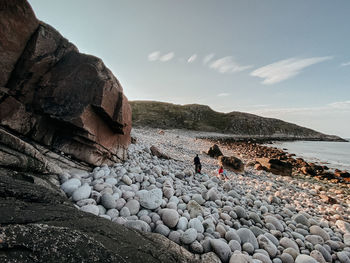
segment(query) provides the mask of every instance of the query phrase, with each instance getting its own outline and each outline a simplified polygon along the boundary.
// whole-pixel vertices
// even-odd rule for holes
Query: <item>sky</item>
[[[29,0],[38,18],[54,27],[65,37],[78,47],[81,52],[100,57],[119,80],[129,100],[152,100],[183,104],[190,104],[194,103],[208,105],[214,110],[224,112],[239,111],[253,113],[261,116],[277,118],[330,134],[350,138],[350,1],[308,0],[281,1],[277,0],[140,0],[106,0],[102,1],[84,0],[62,0],[58,1],[36,0]]]

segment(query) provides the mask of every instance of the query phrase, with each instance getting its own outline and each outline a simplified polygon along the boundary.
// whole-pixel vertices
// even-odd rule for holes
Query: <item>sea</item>
[[[350,172],[350,142],[334,142],[312,141],[293,141],[289,142],[272,142],[274,143],[267,146],[273,146],[278,148],[283,149],[289,153],[294,153],[296,157],[300,157],[309,162],[313,162],[325,165],[332,169],[346,170],[346,171]],[[345,139],[350,141],[350,138]]]

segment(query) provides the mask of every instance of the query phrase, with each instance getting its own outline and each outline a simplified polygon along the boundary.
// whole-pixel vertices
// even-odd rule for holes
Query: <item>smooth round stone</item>
[[[265,236],[263,235],[259,235],[257,239],[258,241],[259,247],[265,250],[271,258],[274,258],[276,256],[277,252],[278,251],[276,246]]]
[[[213,250],[223,263],[224,262],[228,262],[230,258],[231,253],[231,249],[228,244],[221,240],[217,239],[211,239],[210,242],[210,244]]]
[[[311,250],[310,256],[316,260],[317,262],[322,263],[326,263],[326,262],[322,254],[318,251],[317,250],[313,250],[312,252]]]
[[[283,263],[294,263],[295,260],[294,259],[290,254],[286,253],[282,253],[282,255],[280,257]]]
[[[220,223],[216,226],[216,231],[219,233],[221,237],[225,237],[226,231],[224,226]]]
[[[100,193],[102,194],[100,195],[107,194],[113,195],[113,189],[111,187],[108,187],[104,188]]]
[[[321,245],[320,244],[316,244],[314,247],[314,249],[320,252],[325,260],[329,262],[332,262],[332,257],[330,253],[331,252],[329,252]]]
[[[229,263],[253,263],[252,258],[247,255],[243,254],[233,253],[231,257],[230,256],[230,260]]]
[[[106,179],[105,182],[107,184],[112,185],[112,186],[117,184],[118,183],[117,179],[113,178],[114,177],[110,177]]]
[[[119,215],[122,217],[129,217],[130,216],[130,212],[128,208],[127,207],[123,207],[120,211]]]
[[[83,199],[77,202],[76,204],[81,207],[86,205],[93,204],[91,205],[96,205],[96,201],[94,199],[90,198],[86,199]]]
[[[313,245],[319,244],[323,244],[324,242],[324,240],[322,239],[323,238],[317,235],[307,235],[305,238],[305,240],[309,242]]]
[[[191,218],[196,218],[198,216],[203,214],[203,210],[201,206],[195,201],[194,200],[190,200],[187,205],[187,210],[189,211],[190,217]]]
[[[251,212],[248,214],[248,218],[252,220],[256,223],[262,224],[262,221],[260,217],[257,213],[253,212]]]
[[[101,205],[96,206],[99,208],[99,215],[106,214],[106,212],[107,210]]]
[[[350,247],[350,233],[346,233],[343,235],[344,243],[345,245]]]
[[[131,220],[133,221],[128,221],[124,222],[124,226],[131,228],[137,229],[137,230],[145,232],[150,232],[151,230],[150,226],[145,222],[141,220]],[[118,219],[121,217],[116,218]]]
[[[77,202],[78,201],[89,198],[91,193],[91,188],[88,184],[84,184],[73,192],[72,197],[73,201]]]
[[[316,225],[314,225],[310,227],[310,234],[321,236],[324,241],[330,240],[330,236],[329,235],[325,230],[320,227]]]
[[[197,218],[194,218],[189,221],[188,226],[189,228],[193,228],[197,230],[198,233],[204,233],[204,228],[201,221]]]
[[[218,192],[216,188],[214,187],[210,189],[209,189],[207,193],[208,200],[213,201],[217,200],[218,198]]]
[[[205,199],[203,198],[201,194],[195,194],[192,196],[192,200],[196,201],[199,205],[201,205],[205,203]]]
[[[262,262],[263,263],[272,263],[272,262],[269,257],[261,253],[256,253],[253,255],[253,259],[256,259]]]
[[[125,199],[121,198],[117,199],[115,203],[116,203],[116,204],[115,208],[119,210],[121,210],[124,206],[126,203]]]
[[[340,262],[343,263],[350,263],[350,260],[348,256],[345,251],[341,251],[343,252],[337,252],[336,255]]]
[[[272,243],[276,246],[277,246],[279,245],[279,241],[275,236],[270,233],[264,233],[265,236],[271,241],[272,241]]]
[[[122,182],[123,182],[127,185],[131,185],[132,183],[132,181],[128,175],[124,174],[122,178]]]
[[[299,254],[295,261],[295,263],[317,263],[317,261],[313,258],[310,256],[304,254],[300,254],[300,256]]]
[[[177,210],[177,205],[175,203],[169,202],[166,206],[166,208],[173,209],[173,210]]]
[[[99,209],[96,205],[90,204],[88,205],[82,206],[80,209],[81,211],[91,213],[95,215],[98,215],[99,213]]]
[[[197,230],[193,228],[190,228],[188,229],[182,234],[180,239],[182,243],[186,244],[190,244],[196,240],[197,236]]]
[[[283,253],[287,253],[291,255],[295,261],[296,258],[300,253],[296,250],[293,248],[290,247],[285,249],[284,248]]]
[[[251,243],[247,242],[242,245],[242,250],[248,253],[249,254],[253,254],[254,250],[254,247]]]
[[[298,214],[294,217],[294,221],[297,223],[299,223],[305,226],[309,227],[310,225],[310,224],[307,218],[302,214]]]
[[[61,185],[61,189],[69,196],[71,196],[75,190],[76,190],[81,186],[81,182],[80,180],[76,178],[73,178],[68,180]]]
[[[286,237],[284,237],[279,241],[281,242],[279,242],[282,247],[287,248],[291,247],[292,248],[299,252],[299,247],[294,240],[291,239]]]
[[[166,209],[162,209],[162,220],[166,226],[172,228],[176,226],[179,220],[179,215],[177,211],[172,209],[164,208]]]
[[[259,247],[258,242],[255,236],[251,230],[245,228],[241,228],[237,230],[237,233],[240,238],[241,242],[241,244],[243,244],[247,242],[253,245],[254,249],[258,249]]]
[[[126,191],[122,193],[122,197],[126,200],[128,200],[134,197],[135,195],[136,194],[132,191]]]
[[[130,215],[135,215],[139,212],[140,208],[140,203],[136,200],[132,199],[134,200],[129,200],[125,205],[129,210],[130,211]]]
[[[233,240],[230,240],[228,244],[232,252],[237,251],[235,250],[240,251],[242,250],[240,242],[237,241],[237,240],[231,239]]]
[[[141,217],[140,215],[140,220],[144,221],[149,224],[153,221],[152,220],[148,215],[142,215]]]
[[[166,225],[162,224],[158,224],[155,229],[155,232],[167,237],[169,235],[170,231],[170,230]]]
[[[114,209],[109,209],[106,213],[107,215],[111,217],[111,219],[113,219],[119,216],[119,212],[118,210],[113,208]]]
[[[178,244],[180,244],[180,241],[181,233],[177,231],[171,231],[169,235],[168,236],[169,239]]]
[[[271,261],[274,263],[282,263],[282,260],[279,258],[275,258]]]
[[[163,195],[161,190],[157,188],[158,189],[153,189],[149,191],[145,190],[142,190],[138,191],[136,195],[139,197],[139,201],[142,207],[143,206],[144,208],[151,209],[152,210],[157,208],[161,205],[163,200],[162,197]]]
[[[169,203],[175,203],[177,206],[179,204],[179,200],[177,196],[173,196],[169,199]]]
[[[177,229],[179,230],[183,230],[184,232],[187,228],[188,223],[188,219],[185,217],[180,217],[180,218],[177,224]]]
[[[265,216],[265,221],[266,223],[270,223],[274,225],[276,229],[277,230],[283,232],[284,230],[284,228],[282,224],[276,217],[270,215],[266,215],[268,216]]]
[[[244,208],[240,206],[235,206],[233,209],[233,210],[237,215],[239,218],[246,218],[247,216],[247,215]]]
[[[195,252],[193,253],[202,254],[203,252],[203,247],[196,239],[194,242],[190,244],[190,247],[191,251]]]
[[[101,204],[107,209],[109,209],[116,208],[117,204],[116,201],[112,195],[108,193],[106,193],[101,196]]]
[[[237,241],[241,244],[241,241],[239,236],[235,230],[231,229],[225,233],[225,238],[228,242],[232,240],[236,240]]]

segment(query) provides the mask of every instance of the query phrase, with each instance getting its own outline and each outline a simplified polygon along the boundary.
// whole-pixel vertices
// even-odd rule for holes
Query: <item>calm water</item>
[[[274,142],[273,146],[280,148],[286,148],[287,152],[296,154],[297,157],[301,157],[307,161],[311,162],[315,162],[325,164],[331,168],[337,168],[341,170],[345,170],[350,171],[350,142],[329,142],[299,141],[294,142]]]

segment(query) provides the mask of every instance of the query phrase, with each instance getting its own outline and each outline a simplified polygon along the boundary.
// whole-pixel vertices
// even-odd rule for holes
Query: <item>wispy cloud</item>
[[[219,97],[225,97],[230,95],[230,93],[220,93],[216,95]]]
[[[211,61],[215,55],[216,54],[212,53],[207,55],[203,58],[203,65],[205,65]]]
[[[193,55],[189,57],[187,61],[188,63],[192,63],[196,60],[197,56],[197,54],[193,54]]]
[[[174,52],[170,52],[162,55],[160,51],[154,51],[148,55],[148,60],[153,62],[154,61],[159,61],[164,62],[172,60],[175,56]]]
[[[350,111],[350,100],[346,101],[334,102],[327,105],[331,107],[333,108],[340,109],[348,110],[346,109],[349,109]]]
[[[302,59],[298,58],[291,58],[279,61],[265,66],[257,69],[251,72],[251,76],[258,77],[264,79],[262,83],[265,84],[272,84],[280,82],[288,79],[300,74],[303,69],[312,65],[328,60],[332,59],[334,57],[328,56],[323,57],[315,57]]]
[[[151,53],[148,55],[148,60],[151,61],[155,61],[159,59],[160,57],[160,51],[155,51]]]
[[[243,71],[252,67],[251,65],[245,66],[240,65],[236,62],[235,62],[231,56],[227,56],[216,60],[211,63],[209,67],[216,70],[220,73],[233,73]]]
[[[175,55],[174,52],[170,52],[168,53],[163,55],[158,59],[163,62],[169,61],[173,59]]]
[[[341,63],[341,66],[344,66],[342,67],[346,66],[350,66],[350,61],[348,62]]]

